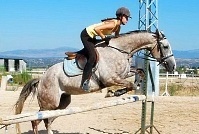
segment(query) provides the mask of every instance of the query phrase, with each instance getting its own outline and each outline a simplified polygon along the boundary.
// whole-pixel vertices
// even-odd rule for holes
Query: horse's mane
[[[127,31],[129,32],[119,34],[119,36],[112,36],[112,35],[107,38],[112,39],[116,39],[122,37],[127,36],[131,34],[135,34],[144,33],[153,33],[155,32],[150,32],[146,30],[135,30],[133,31]],[[104,47],[108,44],[102,43],[101,45],[101,43],[96,46],[98,47]],[[97,39],[96,42],[97,43],[102,41]]]
[[[148,33],[146,32],[153,33],[146,30],[135,30],[133,31],[127,31],[129,32],[119,34],[119,38],[120,37],[125,36],[131,34],[144,33]],[[114,37],[114,36],[111,38],[118,38],[118,37]]]

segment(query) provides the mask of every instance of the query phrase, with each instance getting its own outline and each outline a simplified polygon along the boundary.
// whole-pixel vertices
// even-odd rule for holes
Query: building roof
[[[1,59],[3,60],[7,59],[5,60],[22,60],[26,63],[28,62],[23,59],[19,58],[4,58],[0,57],[0,61]]]

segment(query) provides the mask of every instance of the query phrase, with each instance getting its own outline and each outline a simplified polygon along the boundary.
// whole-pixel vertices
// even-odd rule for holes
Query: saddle
[[[87,54],[84,50],[83,48],[82,50],[75,52],[66,52],[64,53],[68,56],[66,58],[65,56],[64,63],[64,72],[69,76],[75,76],[79,75],[83,73],[83,70],[87,62],[86,54]],[[96,61],[94,63],[93,67],[92,72],[96,72],[95,71],[97,68],[98,63],[99,59],[99,54],[96,48],[95,48],[96,56]],[[96,40],[95,45],[96,43],[95,47],[102,47],[106,47],[107,45],[106,43],[101,40]]]
[[[87,59],[83,51],[84,50],[81,50],[77,52],[65,52],[66,56],[67,55],[66,59],[69,60],[75,60],[77,64],[78,67],[83,70],[85,65],[87,61]],[[99,60],[99,54],[97,50],[95,48],[96,56],[96,60],[93,67],[95,67]]]

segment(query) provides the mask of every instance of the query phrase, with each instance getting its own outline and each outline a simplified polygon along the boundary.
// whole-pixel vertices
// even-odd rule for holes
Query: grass
[[[32,79],[32,76],[26,72],[22,72],[22,73],[14,75],[13,76],[12,74],[13,78],[15,84],[24,85],[30,80]]]
[[[170,96],[199,96],[199,84],[198,86],[196,85],[191,85],[193,86],[189,85],[177,84],[171,83],[173,84],[169,84],[167,88],[168,90],[168,94],[169,92]],[[165,85],[161,85],[163,86],[160,86],[160,94],[164,92],[165,90]]]
[[[28,81],[32,79],[32,76],[26,72],[19,73],[15,73],[11,74],[5,72],[1,74],[0,75],[0,82],[2,77],[2,76],[11,75],[12,75],[13,79],[12,81],[8,81],[6,90],[9,91],[13,91],[17,90],[19,86],[24,86]]]

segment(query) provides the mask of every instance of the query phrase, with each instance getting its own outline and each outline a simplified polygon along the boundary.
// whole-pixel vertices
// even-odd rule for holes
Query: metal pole
[[[141,134],[145,134],[146,126],[146,115],[147,103],[147,99],[143,101],[142,102],[142,110],[141,125]],[[144,78],[143,90],[142,90],[144,95],[147,97],[147,85],[148,77],[148,73],[144,73],[146,74]],[[145,60],[144,65],[145,65],[145,69],[143,70],[148,70],[149,64],[148,60]],[[147,58],[146,56],[145,58]]]
[[[143,68],[146,73],[145,72],[145,77],[143,81],[143,85],[142,94],[147,96],[147,95],[151,94],[153,98],[153,101],[151,101],[151,112],[150,125],[146,127],[146,114],[147,104],[147,100],[143,101],[142,102],[142,107],[141,124],[141,128],[136,132],[137,134],[140,130],[141,132],[141,134],[145,134],[145,132],[150,126],[150,134],[154,133],[153,132],[153,127],[159,133],[153,124],[154,114],[154,95],[158,96],[159,94],[159,66],[156,65],[158,64],[154,62],[150,64],[152,64],[152,69],[148,60],[145,60],[144,62],[144,68]],[[139,23],[138,28],[139,30],[143,30],[143,29],[148,31],[151,32],[152,28],[158,29],[158,9],[157,5],[158,3],[157,1],[159,0],[139,0]],[[152,81],[148,81],[148,76],[149,77],[148,73],[150,74],[150,78],[149,79]],[[147,51],[145,51],[146,55],[150,53]],[[149,58],[145,56],[145,59],[147,59]],[[149,90],[151,90],[152,89],[151,93]],[[153,76],[154,75],[154,78],[153,80]],[[153,71],[153,75],[152,75],[152,73]]]
[[[154,124],[153,126],[154,113],[154,101],[152,101],[151,104],[151,113],[150,126],[150,134],[153,134],[153,128]]]

